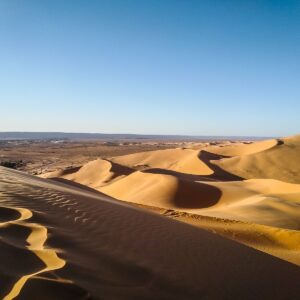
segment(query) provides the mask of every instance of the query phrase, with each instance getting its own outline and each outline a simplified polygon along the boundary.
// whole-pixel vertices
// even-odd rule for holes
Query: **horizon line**
[[[217,138],[224,137],[229,137],[236,138],[240,137],[259,138],[277,138],[281,136],[276,136],[254,135],[211,135],[207,134],[203,135],[199,134],[200,135],[190,134],[169,134],[147,133],[124,133],[120,132],[116,133],[98,132],[93,132],[63,131],[0,131],[0,134],[74,134],[95,135],[120,135],[141,136],[159,136],[180,137],[204,137],[202,138],[209,137],[213,137]]]

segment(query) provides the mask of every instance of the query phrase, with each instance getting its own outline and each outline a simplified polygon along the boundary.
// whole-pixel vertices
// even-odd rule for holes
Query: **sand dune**
[[[111,196],[125,201],[165,208],[181,209],[184,211],[194,211],[201,208],[209,207],[216,204],[221,194],[218,189],[205,183],[195,182],[179,179],[171,175],[145,173],[137,171],[128,176],[100,188],[99,191]]]
[[[281,139],[276,146],[270,148],[263,151],[251,154],[228,158],[213,162],[214,164],[231,173],[246,179],[259,178],[271,178],[293,183],[300,183],[300,135],[292,137]]]
[[[176,148],[178,149],[171,149],[152,151],[145,152],[127,155],[116,157],[111,159],[113,162],[133,168],[146,169],[151,169],[155,168],[164,169],[195,175],[209,175],[214,172],[204,163],[198,158],[199,150]]]
[[[21,279],[28,278],[18,290],[20,294],[19,299],[109,299],[237,299],[296,298],[300,292],[298,281],[300,274],[300,269],[293,265],[206,231],[130,207],[101,194],[35,177],[19,172],[0,168],[0,189],[1,213],[1,264],[0,273],[2,285],[0,293],[2,298],[11,299],[16,295],[11,293]],[[47,254],[41,254],[43,250],[48,250]],[[26,238],[29,244],[23,243]]]
[[[131,169],[121,170],[121,167],[113,172],[113,163],[105,160],[97,160],[89,163],[72,173],[70,171],[46,174],[49,177],[60,175],[60,177],[94,188],[106,194],[118,199],[139,204],[147,205],[197,214],[231,219],[296,230],[300,230],[300,210],[296,208],[300,205],[300,185],[269,179],[255,179],[243,181],[225,182],[188,180],[171,175],[137,171]]]
[[[173,176],[168,175],[154,174],[136,172],[128,176],[105,186],[98,190],[106,194],[121,200],[168,209],[172,209],[195,214],[225,218],[233,220],[237,220],[291,229],[300,230],[300,185],[286,183],[275,180],[252,180],[236,182],[195,182],[180,180]]]
[[[213,146],[206,145],[197,150],[187,149],[175,149],[145,152],[131,155],[116,157],[104,162],[96,161],[84,166],[78,171],[60,177],[94,188],[117,199],[145,207],[155,208],[164,215],[169,215],[185,222],[210,230],[286,260],[300,265],[300,252],[298,247],[300,224],[300,185],[288,182],[297,182],[298,172],[292,171],[299,166],[299,136],[297,137],[251,143],[226,143]],[[254,178],[258,175],[254,172],[259,172],[258,166],[264,169],[266,178],[243,180],[244,172],[253,174]],[[125,172],[111,172],[115,164],[119,167],[127,168]],[[203,218],[209,218],[210,222],[203,224]],[[231,158],[222,158],[225,156],[234,156]],[[54,176],[46,174],[47,178]],[[231,171],[236,169],[240,172]],[[244,162],[248,164],[245,168]],[[279,176],[281,180],[275,179]]]
[[[90,162],[81,167],[55,171],[49,173],[43,174],[39,177],[48,178],[62,178],[76,182],[96,189],[100,187],[106,183],[119,176],[127,175],[134,171],[130,169],[123,166],[112,163],[109,161],[101,159],[97,159]]]
[[[205,149],[205,150],[210,152],[213,153],[225,156],[236,156],[247,155],[257,153],[275,147],[278,143],[279,142],[275,139],[270,139],[272,140],[268,140],[250,143],[227,143],[222,145],[210,146]]]
[[[201,210],[200,214],[254,223],[272,226],[289,229],[300,230],[300,185],[286,183],[277,180],[265,179],[255,179],[251,180],[236,182],[213,182],[208,183],[221,191],[222,195],[216,205],[207,209]]]

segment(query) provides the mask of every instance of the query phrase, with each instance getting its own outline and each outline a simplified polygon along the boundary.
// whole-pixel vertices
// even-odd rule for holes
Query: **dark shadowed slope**
[[[1,216],[0,239],[0,297],[6,299],[88,299],[265,299],[297,299],[300,293],[300,271],[298,267],[200,229],[133,208],[105,196],[60,183],[38,178],[0,167],[0,212]]]

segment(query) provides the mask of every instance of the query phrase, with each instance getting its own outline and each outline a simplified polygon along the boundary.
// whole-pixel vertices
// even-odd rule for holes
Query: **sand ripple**
[[[107,299],[133,300],[144,299],[271,299],[296,299],[300,292],[298,281],[300,277],[300,271],[298,267],[201,229],[131,207],[102,194],[32,176],[19,172],[0,168],[0,206],[4,209],[0,213],[2,220],[0,231],[0,297],[6,299]]]

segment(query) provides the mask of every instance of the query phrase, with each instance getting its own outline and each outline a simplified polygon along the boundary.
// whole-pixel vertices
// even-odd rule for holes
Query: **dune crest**
[[[213,161],[214,164],[231,173],[246,179],[264,178],[269,179],[275,179],[292,183],[300,183],[300,135],[297,136],[281,139],[277,145],[263,151],[247,155],[238,156],[230,158],[226,158],[217,161]]]

